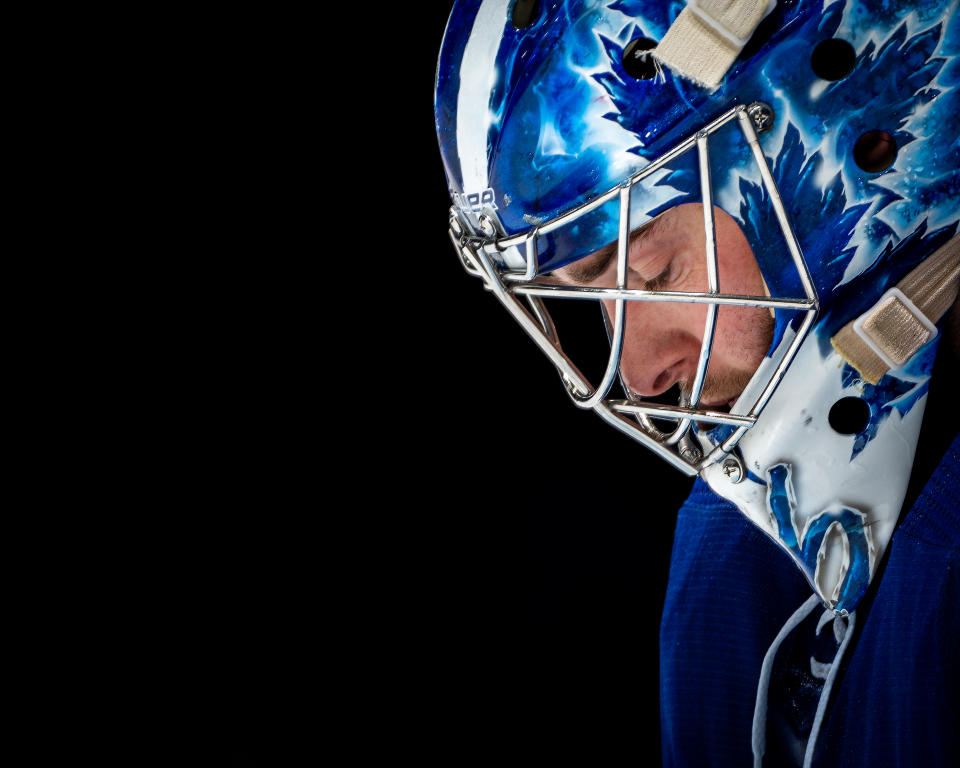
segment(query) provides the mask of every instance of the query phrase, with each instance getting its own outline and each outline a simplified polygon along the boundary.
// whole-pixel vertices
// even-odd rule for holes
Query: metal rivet
[[[739,460],[731,456],[726,459],[722,466],[722,472],[732,483],[736,484],[741,482],[743,478],[743,467]]]
[[[755,127],[758,132],[764,132],[773,127],[775,116],[773,109],[768,104],[758,101],[750,104],[747,109],[747,112],[753,122]]]
[[[485,214],[481,214],[479,217],[479,228],[484,235],[488,237],[493,237],[496,233],[496,229],[494,224],[490,217]]]
[[[703,454],[690,432],[686,432],[678,443],[678,447],[680,455],[683,459],[691,464],[696,464],[702,459]],[[681,405],[685,405],[682,397],[681,399]]]

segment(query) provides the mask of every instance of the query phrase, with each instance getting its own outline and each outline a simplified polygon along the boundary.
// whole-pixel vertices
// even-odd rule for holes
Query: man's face
[[[690,303],[627,301],[620,373],[631,392],[648,397],[661,394],[677,382],[687,394],[697,369],[708,305]],[[708,285],[702,204],[684,204],[667,211],[631,233],[626,287],[650,290],[708,292]],[[700,404],[707,407],[724,407],[740,395],[767,352],[773,336],[774,321],[768,308],[724,305],[718,308],[716,328]],[[760,271],[749,244],[735,221],[726,213],[714,205],[719,291],[724,294],[763,295],[767,293]],[[585,258],[556,270],[553,274],[564,284],[598,287],[616,286],[617,246],[615,242]],[[614,301],[603,302],[608,316],[613,317]]]

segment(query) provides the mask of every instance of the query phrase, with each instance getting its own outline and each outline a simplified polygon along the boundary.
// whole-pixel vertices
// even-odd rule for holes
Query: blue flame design
[[[767,470],[768,481],[767,509],[777,525],[779,538],[783,545],[792,552],[813,584],[816,571],[817,561],[828,530],[835,522],[840,524],[849,546],[849,564],[841,585],[836,604],[831,607],[838,612],[848,612],[854,608],[863,596],[869,583],[871,566],[869,548],[864,530],[865,516],[857,510],[841,505],[824,510],[810,519],[799,542],[796,533],[796,514],[790,464],[778,463]]]

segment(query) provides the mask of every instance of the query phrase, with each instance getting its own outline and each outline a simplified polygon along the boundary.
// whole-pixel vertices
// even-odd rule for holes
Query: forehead
[[[682,205],[670,209],[651,219],[635,229],[630,234],[630,257],[637,258],[639,247],[645,243],[654,243],[673,233],[686,234],[687,228],[697,226],[698,220],[702,230],[702,218],[696,212],[691,218],[690,211],[680,210],[686,208],[699,208],[699,206]],[[550,273],[564,282],[576,284],[587,283],[597,278],[617,255],[618,241],[615,240],[581,259],[559,268]],[[695,228],[690,234],[696,234]]]

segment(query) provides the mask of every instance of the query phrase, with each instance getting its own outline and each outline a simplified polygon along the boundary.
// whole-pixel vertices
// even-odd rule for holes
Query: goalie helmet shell
[[[830,3],[781,0],[757,28],[718,88],[704,88],[661,66],[649,77],[633,77],[630,56],[662,39],[685,6],[644,0],[542,0],[524,26],[514,25],[510,0],[465,0],[454,5],[441,50],[436,83],[436,128],[458,223],[485,245],[515,239],[579,210],[639,173],[732,108],[762,101],[777,118],[759,142],[790,225],[782,234],[768,187],[747,143],[733,132],[710,134],[713,202],[736,219],[756,256],[773,297],[803,297],[803,274],[795,269],[783,237],[794,234],[817,299],[817,320],[809,329],[796,309],[776,308],[776,327],[764,369],[733,409],[746,415],[780,362],[789,364],[734,450],[732,425],[692,430],[706,455],[722,446],[742,466],[735,484],[719,461],[695,466],[717,492],[730,499],[789,553],[827,604],[842,612],[856,606],[892,532],[908,480],[938,336],[873,385],[836,353],[830,342],[840,329],[875,305],[883,294],[956,234],[960,207],[960,32],[955,0],[923,4],[841,0]],[[540,276],[590,254],[618,238],[619,212],[606,204],[547,234],[533,233]],[[703,201],[695,157],[690,153],[672,158],[634,188],[629,200],[629,222],[635,227],[682,203]],[[830,427],[830,410],[847,397],[866,404],[866,421],[849,435]],[[522,247],[485,248],[501,276],[530,266]]]

